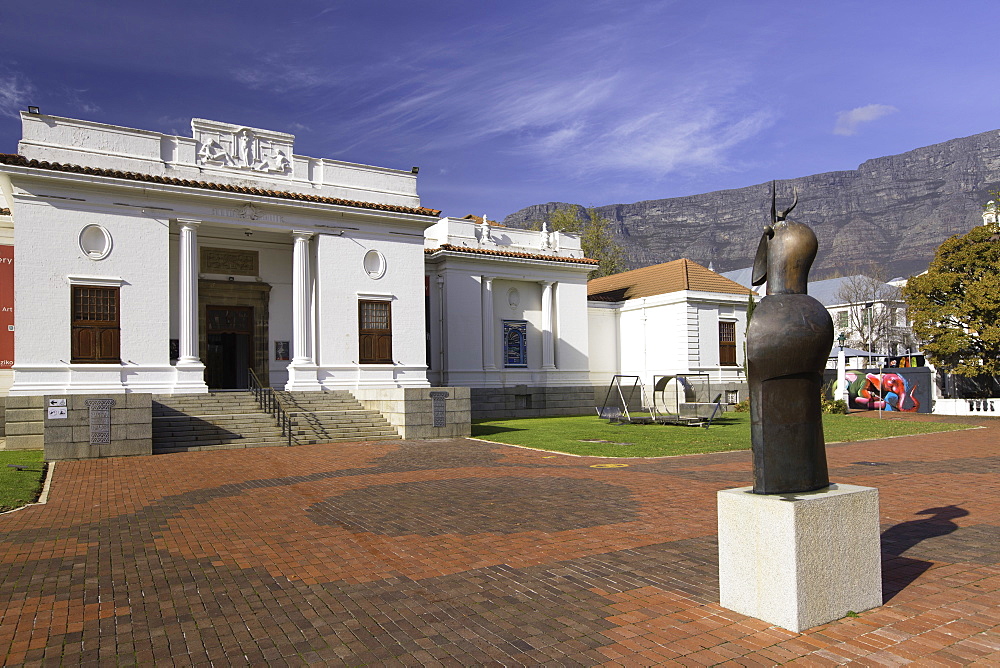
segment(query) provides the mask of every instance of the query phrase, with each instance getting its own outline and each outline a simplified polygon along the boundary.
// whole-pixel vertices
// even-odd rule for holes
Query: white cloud
[[[25,108],[28,103],[28,97],[34,93],[34,87],[14,73],[5,77],[0,77],[0,115],[18,117],[19,111]]]
[[[838,113],[833,133],[838,135],[849,136],[856,134],[860,124],[874,121],[887,115],[899,111],[895,106],[880,104],[871,104]]]
[[[486,156],[502,154],[549,167],[562,177],[618,169],[626,179],[636,175],[657,177],[682,168],[730,169],[734,147],[758,135],[773,123],[776,115],[753,84],[752,65],[712,49],[685,49],[678,60],[663,60],[678,51],[673,46],[649,50],[622,39],[651,24],[639,15],[617,26],[583,27],[534,40],[512,41],[527,48],[485,48],[479,33],[458,34],[436,44],[398,45],[382,59],[359,59],[320,69],[294,48],[264,56],[234,74],[249,88],[314,93],[316,101],[302,120],[326,136],[330,155],[349,155],[373,146],[390,147],[402,154],[461,150]],[[494,35],[490,45],[506,44]]]

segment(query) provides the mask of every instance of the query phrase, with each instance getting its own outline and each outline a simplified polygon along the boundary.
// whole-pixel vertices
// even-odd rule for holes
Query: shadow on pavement
[[[885,530],[881,535],[881,544],[883,564],[883,603],[886,603],[932,566],[933,562],[910,558],[903,556],[906,552],[925,540],[950,534],[960,528],[952,520],[970,514],[966,509],[953,505],[922,510],[917,515],[931,515],[927,518],[900,523]]]

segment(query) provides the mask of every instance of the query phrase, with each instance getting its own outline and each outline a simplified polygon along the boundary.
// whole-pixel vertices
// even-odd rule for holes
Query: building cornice
[[[346,207],[399,213],[437,218],[441,211],[423,207],[413,207],[352,200],[284,191],[278,191],[259,188],[154,175],[101,168],[97,168],[28,159],[23,156],[14,154],[0,154],[0,164],[10,166],[139,182],[199,189],[203,190],[313,203],[326,204]]]
[[[484,256],[488,258],[504,258],[583,265],[594,267],[600,264],[598,260],[587,258],[578,258],[527,253],[512,251],[504,251],[481,248],[460,247],[449,244],[442,244],[436,248],[426,248],[424,253],[430,256],[467,255],[473,255]]]

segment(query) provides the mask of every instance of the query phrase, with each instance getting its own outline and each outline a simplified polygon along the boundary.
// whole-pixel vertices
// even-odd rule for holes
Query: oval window
[[[382,277],[386,270],[386,261],[383,255],[378,250],[369,250],[364,257],[363,263],[364,269],[369,276],[374,279],[378,279]]]
[[[79,239],[81,250],[90,258],[94,260],[99,260],[103,259],[109,255],[112,249],[112,238],[110,234],[102,225],[92,224],[85,227],[81,232]]]

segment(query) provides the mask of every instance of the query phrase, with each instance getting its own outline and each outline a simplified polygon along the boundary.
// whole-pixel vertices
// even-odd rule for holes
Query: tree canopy
[[[612,221],[602,216],[593,208],[585,209],[585,217],[581,218],[580,208],[573,206],[558,209],[549,216],[548,224],[551,231],[566,232],[579,235],[583,252],[586,258],[597,259],[600,263],[597,270],[589,274],[588,278],[595,278],[618,273],[625,270],[624,249],[614,238]],[[541,222],[531,225],[537,229],[541,229]]]
[[[992,224],[977,227],[963,236],[953,236],[940,245],[927,272],[910,279],[903,292],[915,333],[923,342],[923,350],[941,370],[970,378],[1000,375],[1000,259],[1000,227]]]

